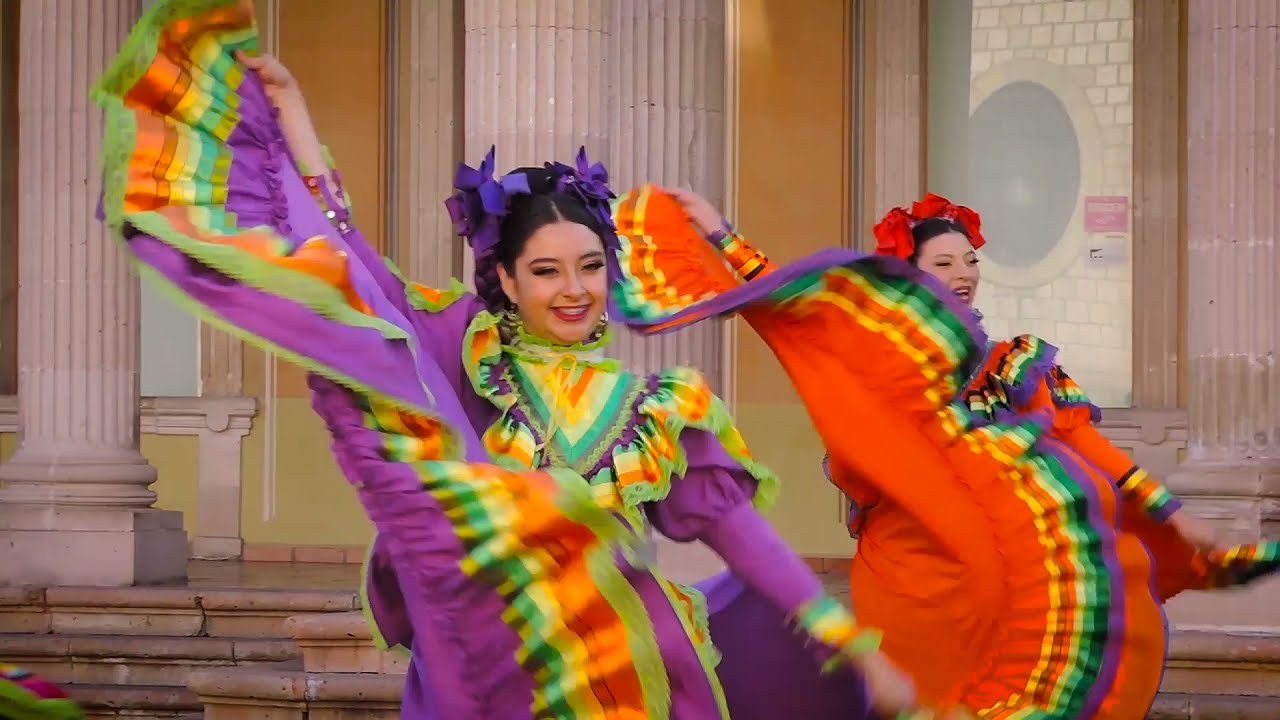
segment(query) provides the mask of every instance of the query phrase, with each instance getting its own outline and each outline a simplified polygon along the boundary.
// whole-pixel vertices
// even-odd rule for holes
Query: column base
[[[0,506],[0,567],[4,568],[4,583],[14,585],[57,586],[123,586],[177,583],[185,581],[188,555],[182,512],[154,509],[86,508],[13,504]]]
[[[1173,475],[1166,478],[1166,486],[1183,500],[1188,510],[1218,527],[1224,533],[1222,540],[1245,543],[1255,542],[1265,536],[1273,538],[1280,527],[1280,461],[1266,460],[1236,462],[1195,460],[1183,463]]]

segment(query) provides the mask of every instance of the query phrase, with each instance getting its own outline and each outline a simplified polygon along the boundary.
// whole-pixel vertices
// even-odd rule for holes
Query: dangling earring
[[[508,342],[518,339],[523,329],[523,322],[518,310],[518,306],[509,302],[503,310],[500,317],[500,330]]]
[[[592,337],[592,342],[600,341],[608,332],[610,319],[607,309],[602,313]]]

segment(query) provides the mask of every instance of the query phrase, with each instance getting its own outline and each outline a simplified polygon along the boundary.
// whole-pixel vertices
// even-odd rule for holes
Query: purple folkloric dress
[[[233,51],[257,46],[250,3],[225,0],[171,0],[148,11],[93,92],[106,111],[103,214],[147,280],[166,288],[201,318],[309,370],[315,408],[332,434],[334,455],[378,532],[366,572],[366,607],[382,641],[411,652],[402,713],[409,718],[867,718],[867,690],[847,658],[875,646],[875,633],[862,631],[757,515],[775,494],[776,478],[752,460],[722,404],[695,370],[674,369],[643,378],[621,371],[594,345],[567,348],[543,345],[491,313],[458,285],[440,291],[404,281],[352,225],[341,191],[297,168],[259,81],[233,58]],[[668,582],[639,553],[649,525],[678,540],[700,539],[722,554],[732,571],[695,588]]]

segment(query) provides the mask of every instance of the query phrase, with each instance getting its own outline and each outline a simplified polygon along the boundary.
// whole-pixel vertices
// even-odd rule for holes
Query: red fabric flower
[[[918,220],[902,208],[894,208],[872,229],[877,242],[875,253],[879,255],[892,255],[904,259],[910,258],[914,253],[914,240],[910,229]]]
[[[942,217],[956,221],[960,226],[964,228],[972,246],[976,250],[986,244],[981,232],[981,220],[979,214],[967,207],[956,205],[946,198],[930,192],[921,200],[912,204],[911,215],[921,220],[936,217]]]
[[[910,258],[915,253],[915,245],[911,230],[915,225],[924,220],[937,217],[953,220],[964,229],[972,247],[976,250],[986,244],[981,232],[981,220],[979,214],[967,207],[956,205],[946,198],[930,192],[922,199],[913,203],[909,212],[903,208],[894,208],[874,227],[873,232],[877,240],[875,253],[879,255],[892,255],[904,259]]]

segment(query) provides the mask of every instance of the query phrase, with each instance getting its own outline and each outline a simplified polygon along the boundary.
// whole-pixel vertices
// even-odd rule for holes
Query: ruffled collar
[[[620,366],[617,361],[606,356],[605,349],[612,340],[612,329],[608,324],[602,333],[581,343],[562,344],[529,333],[518,321],[504,314],[500,316],[499,331],[503,351],[516,359],[553,366],[587,366],[610,371],[617,371]]]

